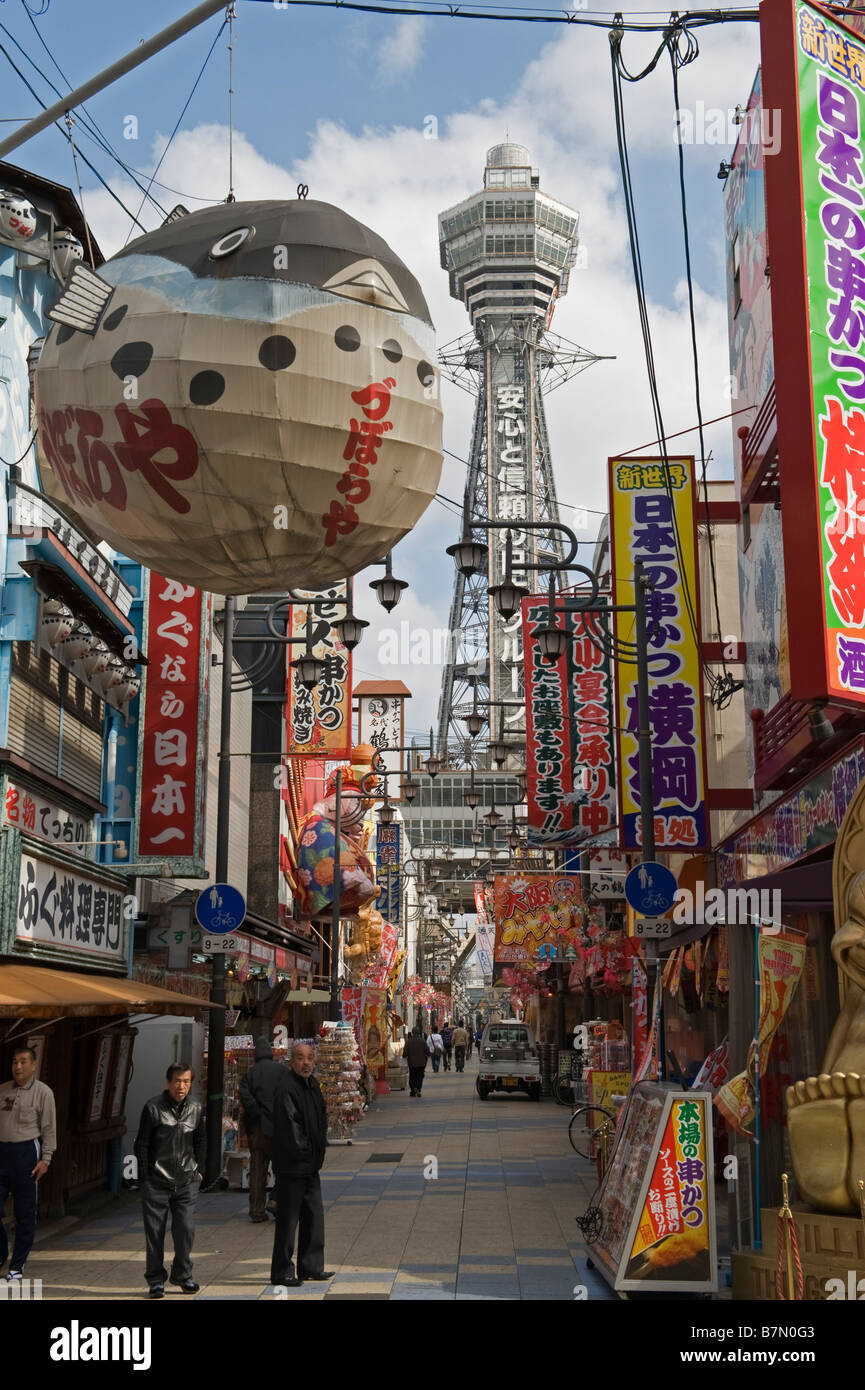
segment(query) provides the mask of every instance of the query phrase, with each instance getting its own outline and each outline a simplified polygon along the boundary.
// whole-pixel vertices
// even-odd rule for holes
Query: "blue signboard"
[[[650,861],[636,866],[629,872],[625,882],[625,895],[628,902],[635,911],[649,915],[663,914],[673,906],[677,889],[676,878],[668,868],[656,862]]]
[[[376,880],[380,889],[376,905],[384,919],[394,924],[398,924],[400,919],[400,870],[401,848],[401,827],[397,824],[385,825],[379,824],[376,831]]]
[[[234,931],[242,924],[246,914],[246,904],[243,895],[235,888],[228,884],[221,883],[202,890],[196,902],[195,911],[198,922],[208,934],[223,934]]]

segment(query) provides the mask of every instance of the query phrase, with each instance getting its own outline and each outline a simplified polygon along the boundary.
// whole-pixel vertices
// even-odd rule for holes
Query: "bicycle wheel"
[[[587,1160],[595,1161],[598,1151],[598,1135],[602,1127],[609,1122],[615,1127],[615,1115],[610,1111],[600,1106],[586,1105],[578,1108],[574,1113],[569,1125],[569,1139],[576,1153]]]
[[[552,1086],[553,1094],[557,1103],[564,1106],[573,1106],[574,1102],[574,1095],[572,1079],[566,1075],[558,1075],[553,1079]]]

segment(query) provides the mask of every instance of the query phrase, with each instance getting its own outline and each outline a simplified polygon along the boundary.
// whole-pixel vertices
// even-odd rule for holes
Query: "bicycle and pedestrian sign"
[[[246,913],[246,902],[240,891],[228,884],[218,883],[201,891],[196,901],[195,912],[198,922],[208,935],[221,935],[236,931],[245,919]]]
[[[652,861],[639,864],[631,869],[625,881],[625,895],[628,902],[635,911],[648,915],[663,915],[673,906],[677,889],[676,877],[665,865]]]

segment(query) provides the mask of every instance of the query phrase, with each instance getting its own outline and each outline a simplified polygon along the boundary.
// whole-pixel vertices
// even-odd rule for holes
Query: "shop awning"
[[[206,1008],[219,1007],[197,997],[169,990],[133,979],[71,973],[34,966],[0,964],[0,1018],[39,1018],[105,1016],[122,1016],[132,1014],[190,1015]]]

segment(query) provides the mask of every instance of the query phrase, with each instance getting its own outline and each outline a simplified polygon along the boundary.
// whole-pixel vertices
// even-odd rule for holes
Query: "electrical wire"
[[[214,50],[228,22],[224,20],[213,41],[176,122],[166,145],[154,170],[154,176],[159,170],[165,158],[187,110],[191,102]],[[132,230],[131,225],[124,246],[128,243]],[[143,199],[137,213],[140,214],[143,207],[145,199]],[[150,183],[145,194],[145,198],[149,196]]]
[[[112,198],[120,206],[127,216],[134,216],[115,192],[111,188],[99,172],[83,153],[80,149],[78,155],[95,176]],[[47,109],[45,104],[38,95],[28,80],[15,63],[6,49],[0,43],[0,53],[6,58],[10,65],[28,89],[43,111]],[[59,122],[55,121],[54,126],[66,140],[67,136]],[[143,233],[148,230],[139,222]]]
[[[76,120],[80,127],[95,144],[99,146],[131,176],[129,168],[113,148],[87,111],[83,103],[76,111]],[[0,23],[0,29],[14,45],[39,76],[49,87],[59,99],[63,99],[64,93],[54,84],[6,27]],[[61,76],[71,91],[71,83],[57,63],[34,23],[36,34]],[[165,217],[168,212],[153,198],[154,204]],[[21,1],[32,24],[32,18],[24,0]],[[43,111],[46,105],[41,102]],[[138,183],[139,188],[144,187]],[[133,182],[138,182],[134,177]]]
[[[678,139],[679,176],[691,339],[695,390],[695,403],[697,415],[708,545],[709,562],[718,640],[723,638],[714,548],[714,540],[710,518],[706,455],[700,385],[700,380],[689,228],[684,167],[684,143]],[[674,107],[676,113],[680,112],[678,70],[695,59],[699,50],[696,40],[690,35],[686,35],[689,43],[684,54],[680,52],[680,42],[685,35],[680,31],[675,39],[671,38],[668,46],[671,61]],[[727,682],[728,674],[727,665],[722,653],[723,680]]]
[[[667,28],[663,42],[642,74],[630,75],[621,60],[621,47],[624,31],[622,25],[612,29],[609,34],[611,58],[616,136],[619,155],[633,271],[652,407],[661,454],[666,493],[669,499],[674,547],[678,561],[681,589],[688,620],[709,688],[713,691],[716,678],[702,659],[701,650],[702,637],[696,617],[678,524],[654,357],[632,183],[624,118],[622,80],[638,81],[656,65],[663,51],[683,26],[683,20],[677,17],[674,23]],[[692,36],[688,36],[687,61],[693,61],[699,51]]]
[[[404,16],[408,15],[490,21],[571,25],[609,30],[616,25],[628,32],[667,32],[670,23],[669,18],[655,21],[626,20],[619,14],[613,17],[603,12],[574,12],[559,10],[536,10],[529,6],[520,6],[518,12],[505,6],[493,6],[482,9],[479,5],[440,3],[436,0],[417,0],[414,5],[401,4],[397,5],[361,3],[356,0],[276,0],[278,8],[300,7],[327,8],[357,12]],[[722,10],[683,12],[679,17],[695,28],[730,22],[759,22],[759,11],[751,6],[744,8],[727,8]],[[257,0],[258,3],[274,4],[274,0]],[[667,12],[651,11],[659,15]]]

